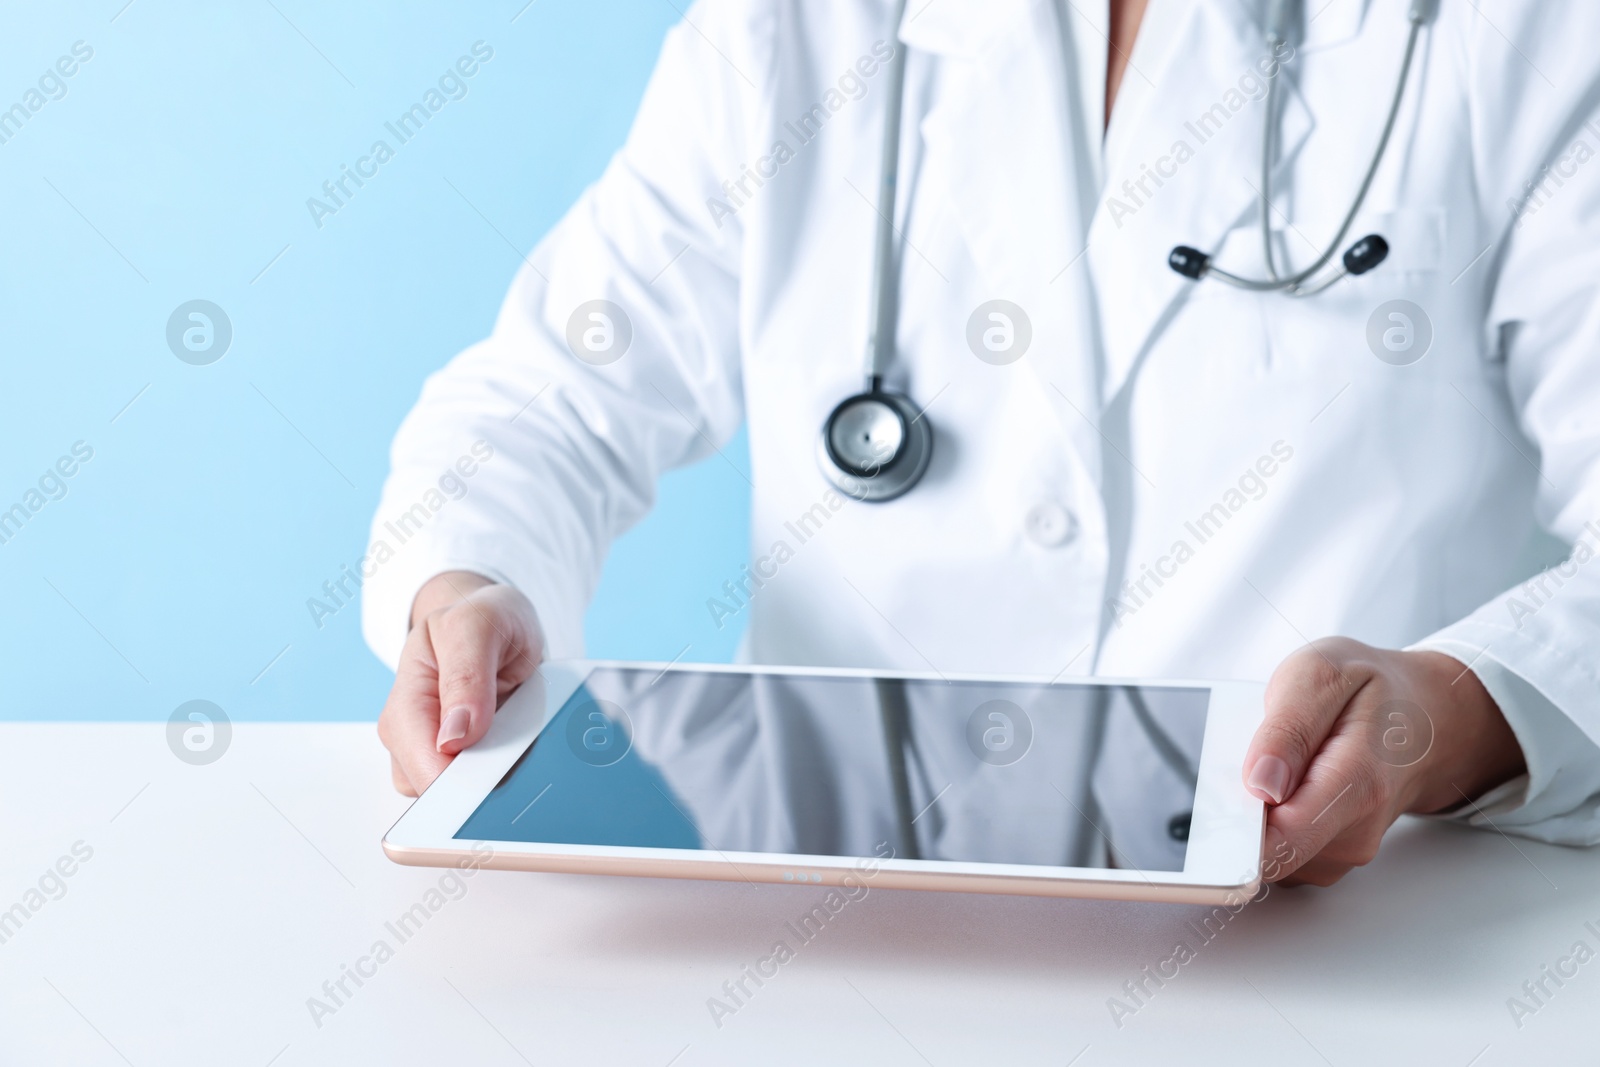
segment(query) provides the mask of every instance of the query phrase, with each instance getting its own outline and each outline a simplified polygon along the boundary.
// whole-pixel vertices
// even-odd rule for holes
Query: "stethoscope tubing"
[[[866,362],[866,376],[869,393],[877,390],[893,356],[897,316],[894,262],[895,224],[906,57],[906,46],[896,39],[888,77],[885,125],[882,141],[872,275],[873,315]],[[907,0],[897,0],[893,21],[897,34],[907,5]]]
[[[1265,257],[1270,279],[1249,279],[1209,264],[1204,276],[1214,276],[1238,288],[1260,292],[1284,292],[1288,295],[1302,297],[1318,294],[1350,273],[1346,268],[1316,286],[1307,288],[1304,284],[1323,269],[1334,257],[1347,236],[1366,198],[1387,150],[1404,96],[1418,41],[1427,11],[1427,4],[1414,4],[1409,15],[1410,25],[1402,63],[1381,134],[1351,205],[1334,237],[1321,254],[1310,266],[1288,277],[1280,277],[1276,266],[1270,226],[1272,153],[1275,146],[1277,78],[1269,80],[1262,143],[1260,205],[1259,219]],[[1274,50],[1284,41],[1275,35],[1268,39]]]

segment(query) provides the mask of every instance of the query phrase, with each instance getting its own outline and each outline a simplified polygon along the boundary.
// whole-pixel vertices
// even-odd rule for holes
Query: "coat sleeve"
[[[374,521],[363,589],[363,631],[370,646],[391,668],[397,663],[415,593],[430,577],[451,568],[474,571],[521,588],[536,607],[551,657],[581,656],[583,616],[611,541],[649,511],[661,472],[705,456],[731,439],[743,418],[738,307],[742,234],[740,217],[712,207],[727,180],[740,178],[751,131],[768,99],[773,37],[770,5],[741,0],[701,0],[669,34],[624,147],[519,269],[490,338],[466,350],[429,378],[391,445],[391,468]]]
[[[1460,50],[1470,71],[1475,177],[1482,196],[1484,240],[1495,244],[1480,267],[1460,280],[1485,286],[1489,343],[1504,359],[1510,406],[1517,425],[1504,431],[1538,466],[1536,509],[1540,524],[1573,547],[1570,557],[1552,569],[1506,592],[1417,646],[1447,652],[1472,664],[1505,713],[1526,754],[1530,775],[1462,808],[1455,817],[1548,841],[1571,844],[1600,844],[1600,560],[1600,310],[1600,65],[1591,42],[1600,39],[1600,4],[1561,5],[1503,0],[1474,6],[1466,15]]]

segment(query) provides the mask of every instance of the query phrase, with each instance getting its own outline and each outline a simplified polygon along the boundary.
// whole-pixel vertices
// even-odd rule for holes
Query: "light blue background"
[[[140,0],[8,7],[0,40],[0,109],[11,106],[78,40],[95,54],[0,150],[0,511],[14,503],[79,439],[95,456],[0,552],[2,719],[165,719],[187,699],[211,699],[235,719],[375,719],[390,677],[363,644],[354,605],[315,628],[305,601],[363,551],[393,432],[429,372],[487,332],[519,260],[558,219],[621,143],[675,8],[662,0],[525,0],[466,5],[407,3],[331,6],[304,0]],[[615,546],[587,626],[592,655],[695,660],[729,659],[741,628],[714,629],[704,605],[747,556],[748,484],[717,458],[667,477],[656,512]],[[495,57],[319,231],[305,205],[479,39]],[[202,297],[222,306],[235,333],[224,359],[203,368],[181,363],[165,345],[166,319],[179,304]],[[727,455],[747,471],[743,434]]]

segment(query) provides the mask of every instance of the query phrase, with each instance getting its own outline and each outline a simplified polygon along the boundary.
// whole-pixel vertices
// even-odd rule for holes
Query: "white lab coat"
[[[661,472],[708,456],[748,419],[753,483],[752,561],[766,578],[750,598],[746,653],[753,661],[957,671],[1263,678],[1304,640],[1339,633],[1381,646],[1437,648],[1470,663],[1503,707],[1528,756],[1530,775],[1479,801],[1501,828],[1566,842],[1600,841],[1600,562],[1600,285],[1600,4],[1446,0],[1422,39],[1392,143],[1350,236],[1381,231],[1394,249],[1381,268],[1304,301],[1187,281],[1164,266],[1173,244],[1193,244],[1247,275],[1265,270],[1256,220],[1265,46],[1259,0],[1151,0],[1108,130],[1102,128],[1107,0],[945,0],[914,6],[898,38],[909,47],[901,157],[898,356],[888,382],[926,407],[937,437],[928,475],[908,496],[883,505],[832,498],[815,462],[818,432],[831,407],[861,386],[886,73],[862,59],[893,37],[890,0],[701,0],[670,35],[625,148],[519,271],[492,336],[434,375],[398,434],[373,536],[395,550],[366,581],[363,621],[372,647],[394,664],[415,590],[433,573],[458,566],[517,584],[538,608],[553,657],[582,653],[582,617],[611,541],[648,511]],[[1338,229],[1380,130],[1407,33],[1402,0],[1335,0],[1318,5],[1284,72],[1273,218],[1279,259],[1306,265]],[[574,309],[599,298],[623,307],[633,333],[624,357],[601,367],[574,358],[565,336]],[[1005,366],[977,359],[966,338],[973,310],[995,298],[1023,307],[1033,332],[1026,354]],[[1423,307],[1433,338],[1424,358],[1404,367],[1377,359],[1367,337],[1375,309],[1393,299]],[[402,547],[384,525],[416,506],[476,440],[494,447],[461,500],[442,500]],[[1578,548],[1566,574],[1522,590],[1514,564],[1537,522]],[[795,122],[806,113],[827,116],[813,137]],[[789,525],[812,515],[803,543]]]

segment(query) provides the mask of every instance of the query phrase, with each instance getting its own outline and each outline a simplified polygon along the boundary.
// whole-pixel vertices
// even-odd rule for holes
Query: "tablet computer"
[[[1040,679],[833,669],[569,661],[547,663],[502,706],[484,740],[461,753],[387,833],[383,849],[397,863],[584,873],[1230,904],[1258,890],[1264,807],[1241,784],[1241,763],[1264,707],[1259,683]]]

